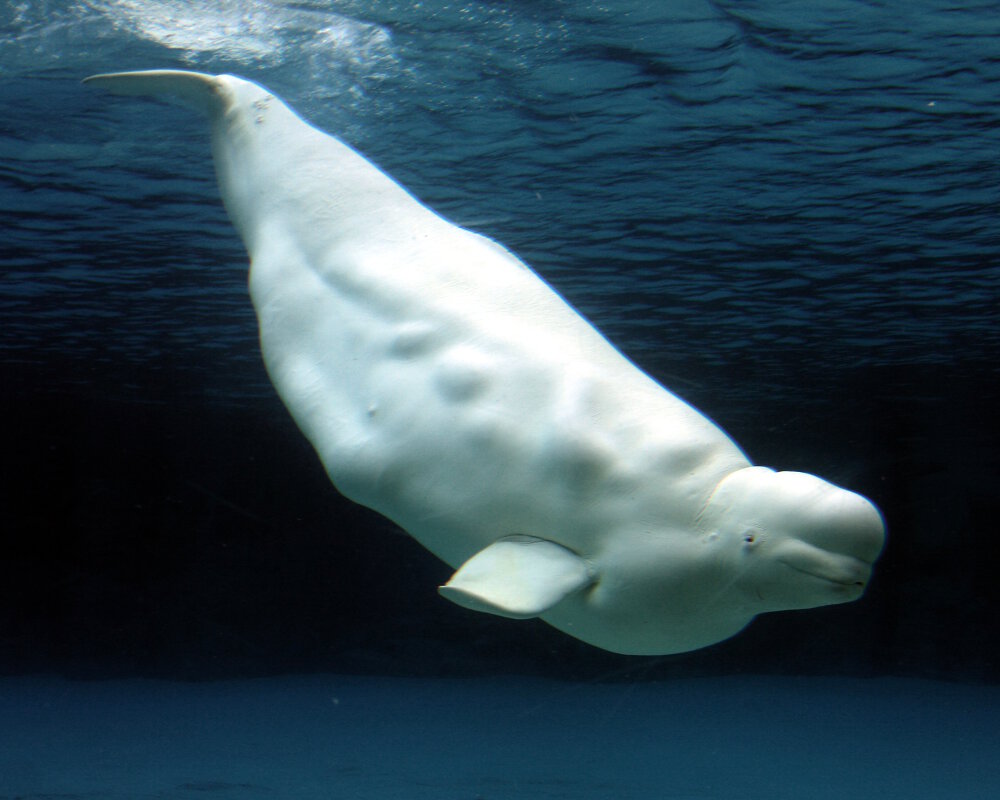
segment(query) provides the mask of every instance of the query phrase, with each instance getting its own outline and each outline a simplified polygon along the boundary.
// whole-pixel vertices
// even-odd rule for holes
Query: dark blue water
[[[112,101],[78,87],[77,79],[94,71],[154,65],[233,71],[263,81],[322,127],[346,137],[443,214],[501,240],[524,257],[629,354],[659,374],[695,381],[751,363],[771,390],[823,395],[844,370],[868,366],[994,364],[997,347],[997,112],[995,99],[1000,73],[1000,17],[995,4],[827,2],[802,8],[770,3],[579,3],[424,5],[400,3],[214,4],[199,12],[171,2],[33,4],[2,21],[2,204],[5,222],[2,351],[6,360],[40,364],[53,355],[116,367],[164,362],[220,394],[264,394],[243,287],[244,256],[217,203],[202,124],[182,111]],[[753,394],[762,387],[741,385],[724,391]],[[811,373],[805,389],[799,372],[805,360]]]
[[[995,758],[997,735],[989,703],[996,704],[998,689],[906,680],[732,678],[680,680],[654,685],[571,686],[557,681],[501,678],[465,682],[324,675],[202,685],[158,682],[75,682],[30,678],[0,680],[0,709],[17,733],[0,757],[7,776],[5,797],[90,797],[105,800],[192,800],[207,797],[235,800],[281,797],[321,800],[336,798],[428,800],[478,798],[501,800],[643,800],[666,797],[687,800],[834,800],[841,797],[988,800],[996,793]]]

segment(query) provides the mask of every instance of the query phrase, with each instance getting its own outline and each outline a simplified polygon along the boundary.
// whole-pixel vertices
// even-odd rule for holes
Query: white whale
[[[211,121],[213,155],[223,201],[250,254],[250,293],[258,316],[263,359],[276,389],[342,494],[389,517],[457,571],[439,592],[462,606],[515,618],[539,617],[568,634],[607,650],[635,654],[666,654],[702,647],[736,634],[758,613],[851,601],[861,595],[884,541],[883,519],[869,500],[810,475],[752,467],[740,449],[714,424],[635,367],[514,255],[495,242],[446,222],[347,145],[309,125],[264,87],[238,78],[177,70],[94,75],[86,81],[120,94],[168,95],[205,112]]]

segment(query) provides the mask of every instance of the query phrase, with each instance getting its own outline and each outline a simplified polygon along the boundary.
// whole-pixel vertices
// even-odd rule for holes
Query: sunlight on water
[[[362,63],[386,57],[390,51],[390,37],[385,29],[347,17],[330,10],[310,10],[297,5],[276,4],[271,2],[226,0],[206,3],[192,3],[181,0],[110,0],[106,2],[88,2],[92,9],[108,17],[116,28],[181,52],[184,59],[193,62],[218,53],[243,63],[260,62],[279,64],[290,58],[299,59],[319,54],[332,61],[342,59]]]

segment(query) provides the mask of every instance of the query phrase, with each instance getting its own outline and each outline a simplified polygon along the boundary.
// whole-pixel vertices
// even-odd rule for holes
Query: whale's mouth
[[[867,574],[871,570],[865,565],[865,576],[861,577],[861,570],[853,570],[840,572],[823,567],[798,564],[790,559],[779,559],[779,561],[799,573],[845,588],[854,587],[862,590],[867,584]],[[864,564],[859,560],[857,564]]]
[[[777,557],[777,561],[797,572],[815,578],[841,590],[850,590],[863,591],[870,578],[872,568],[871,564],[856,557],[832,553],[800,542]]]

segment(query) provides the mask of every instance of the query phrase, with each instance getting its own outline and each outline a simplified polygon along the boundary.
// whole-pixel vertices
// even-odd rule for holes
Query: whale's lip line
[[[818,572],[798,566],[787,558],[777,558],[778,561],[796,571],[825,581],[832,584],[847,587],[853,586],[862,588],[866,586],[867,581],[859,580],[840,580]],[[855,559],[862,563],[861,559]]]

